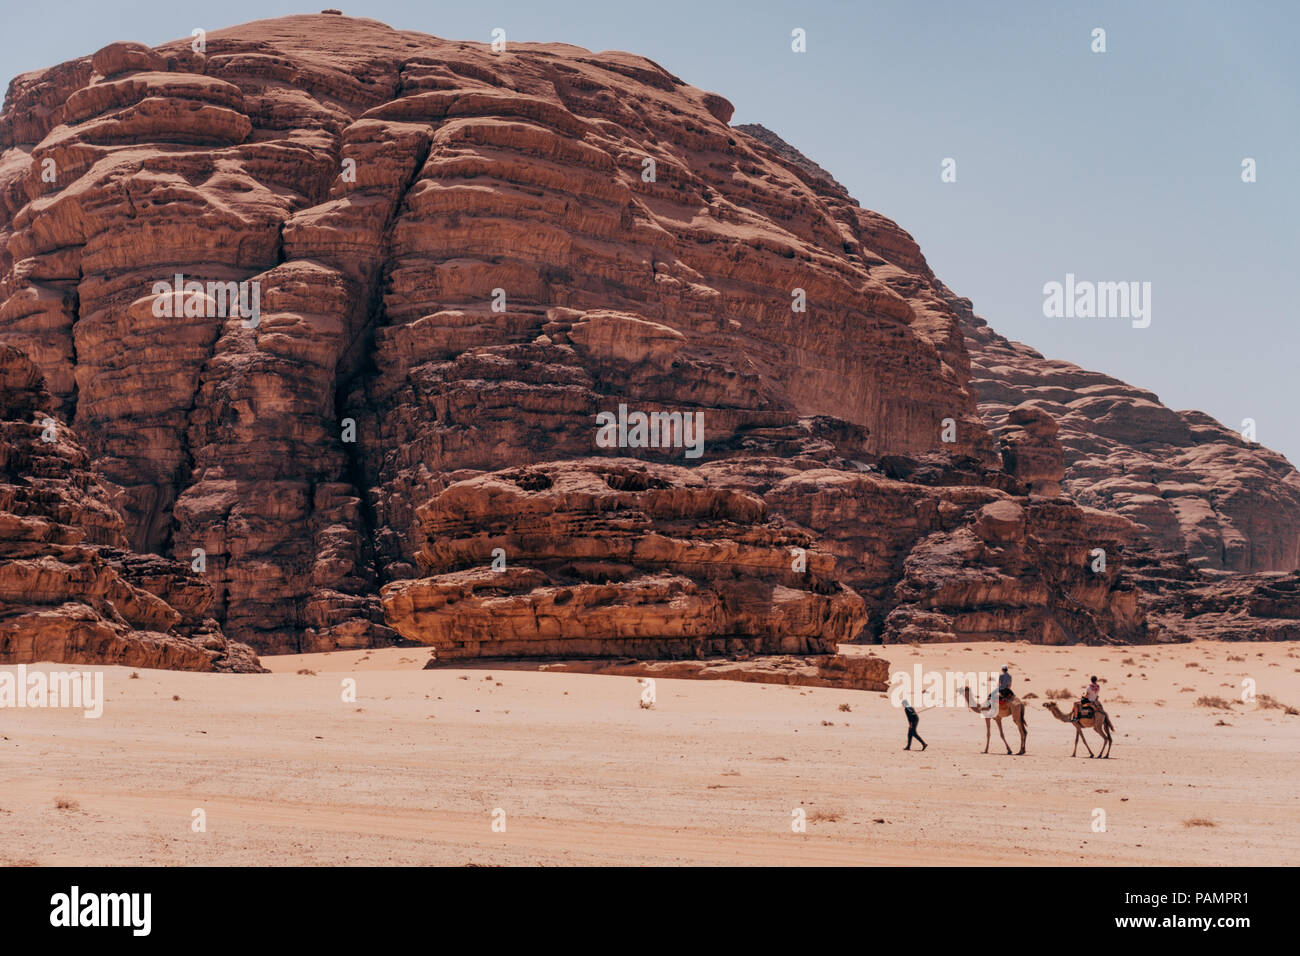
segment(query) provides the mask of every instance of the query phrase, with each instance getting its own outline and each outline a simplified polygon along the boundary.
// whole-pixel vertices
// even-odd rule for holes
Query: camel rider
[[[1003,665],[998,681],[999,698],[1004,699],[1009,699],[1014,696],[1011,688],[1012,680],[1008,666]]]
[[[1098,679],[1095,675],[1091,677],[1091,681],[1079,703],[1077,711],[1080,716],[1090,716],[1101,708],[1099,701],[1100,688]]]

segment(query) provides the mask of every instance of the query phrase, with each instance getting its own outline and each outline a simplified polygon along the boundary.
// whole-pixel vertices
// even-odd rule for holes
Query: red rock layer
[[[739,454],[692,469],[599,459],[564,461],[481,476],[454,483],[419,510],[426,543],[418,559],[425,577],[391,583],[383,591],[389,624],[406,637],[434,645],[441,660],[469,657],[707,657],[718,654],[825,653],[840,641],[957,641],[1027,639],[1039,643],[1127,643],[1167,639],[1147,624],[1125,558],[1140,529],[1125,519],[1078,506],[1066,499],[1033,497],[1002,473],[954,470],[947,462],[884,461],[891,478],[874,468],[827,467],[813,442],[802,453],[780,458]],[[1093,559],[1099,548],[1107,554],[1104,567]]]
[[[114,490],[91,474],[89,458],[70,429],[54,417],[54,405],[34,365],[20,352],[10,346],[0,346],[0,665],[44,661],[86,664],[107,664],[178,669],[257,672],[262,668],[248,646],[228,641],[207,613],[213,598],[206,582],[179,562],[128,552],[121,519],[112,502]]]
[[[1193,566],[1186,554],[1146,550],[1133,553],[1130,562],[1133,580],[1141,592],[1140,603],[1153,627],[1175,639],[1203,638],[1225,640],[1300,640],[1300,572],[1258,572],[1247,574],[1208,570]]]
[[[713,486],[696,470],[617,459],[585,459],[505,471],[454,483],[418,511],[428,540],[418,558],[429,577],[391,583],[383,591],[389,623],[405,637],[434,645],[441,660],[469,657],[700,657],[740,653],[833,654],[838,643],[853,640],[866,622],[862,599],[834,579],[834,558],[811,547],[811,537],[770,518],[762,500],[749,492]]]
[[[674,679],[722,680],[801,686],[829,687],[847,690],[887,691],[890,675],[888,660],[865,654],[837,654],[833,655],[769,656],[745,657],[739,660],[662,661],[638,661],[578,660],[539,664],[538,670],[623,676]],[[426,670],[437,666],[436,660],[426,665]]]
[[[1130,643],[1163,639],[1159,632],[1148,628],[1139,604],[1139,594],[1126,569],[1127,553],[1138,533],[1126,519],[1079,507],[1067,499],[1034,498],[917,467],[903,481],[875,472],[797,470],[773,460],[760,471],[747,463],[731,462],[703,466],[706,473],[727,469],[734,481],[747,469],[749,487],[761,494],[773,512],[812,532],[819,546],[837,558],[837,574],[866,600],[869,624],[861,639],[893,643],[903,641],[1029,640],[1038,643]],[[1102,548],[1108,556],[1104,570],[1094,570],[1093,550]],[[890,468],[897,475],[904,467],[895,461]]]

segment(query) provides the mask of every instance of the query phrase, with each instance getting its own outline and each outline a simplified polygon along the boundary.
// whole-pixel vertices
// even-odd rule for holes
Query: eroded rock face
[[[986,422],[996,429],[1006,416],[1034,409],[1055,421],[1064,455],[1063,489],[1079,503],[1125,516],[1140,526],[1151,548],[1186,552],[1197,567],[1238,571],[1291,571],[1300,567],[1300,475],[1283,456],[1244,438],[1199,411],[1176,412],[1162,405],[1154,394],[1066,362],[1047,359],[1027,346],[1006,340],[971,312],[969,300],[951,299],[961,317],[971,353],[973,387]]]
[[[1064,501],[1015,496],[994,487],[963,484],[920,485],[876,475],[811,470],[795,473],[771,485],[763,496],[773,510],[815,533],[820,546],[837,557],[841,577],[867,601],[869,635],[886,643],[909,641],[1029,640],[1038,643],[1128,643],[1161,639],[1146,626],[1135,587],[1126,574],[1126,553],[1139,534],[1130,521]],[[1107,551],[1105,570],[1094,571],[1093,549]]]
[[[1024,403],[1008,411],[1005,423],[995,431],[1006,471],[1026,484],[1031,495],[1053,498],[1061,494],[1061,482],[1064,475],[1064,457],[1062,447],[1057,439],[1059,428],[1050,414],[1029,403]]]
[[[121,518],[113,506],[114,491],[90,473],[88,456],[71,431],[54,417],[53,404],[34,365],[15,348],[0,345],[0,665],[44,661],[85,664],[108,664],[175,669],[257,672],[262,668],[249,647],[227,640],[208,612],[213,597],[203,578],[176,561],[128,552]]]
[[[1136,587],[1126,572],[1126,552],[1141,535],[1132,522],[1060,499],[1049,500],[955,480],[961,471],[916,466],[910,474],[954,482],[929,484],[892,479],[878,472],[825,467],[811,458],[761,458],[739,455],[691,469],[592,459],[499,472],[453,484],[419,511],[427,542],[419,557],[427,578],[389,584],[383,594],[390,624],[405,636],[436,646],[440,660],[479,656],[626,657],[707,657],[720,654],[826,653],[838,642],[1029,640],[1039,643],[1132,643],[1165,639],[1158,629],[1148,629]],[[1104,566],[1093,559],[1098,548],[1108,555]]]
[[[833,654],[838,643],[851,641],[867,622],[862,599],[835,579],[834,558],[811,547],[812,537],[771,518],[761,497],[712,484],[697,470],[641,463],[628,459],[585,459],[498,472],[451,485],[418,511],[427,541],[418,558],[428,577],[391,583],[383,591],[389,623],[405,637],[434,645],[441,660],[469,657],[702,657],[733,654]]]
[[[1300,571],[1240,574],[1193,567],[1186,554],[1147,550],[1131,555],[1132,578],[1141,593],[1140,602],[1152,626],[1176,639],[1259,640],[1300,640]]]
[[[1176,601],[1167,600],[1152,608],[1152,616],[1169,628],[1178,630],[1187,636],[1211,638],[1219,640],[1300,640],[1300,572],[1260,572],[1246,575],[1214,576],[1179,594]]]

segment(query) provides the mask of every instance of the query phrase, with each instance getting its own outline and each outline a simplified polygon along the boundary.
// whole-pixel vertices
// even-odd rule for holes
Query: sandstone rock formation
[[[1046,359],[1036,351],[998,335],[971,311],[969,301],[952,297],[970,347],[973,387],[987,424],[993,427],[1012,409],[1034,408],[1055,420],[1064,454],[1064,490],[1080,503],[1126,516],[1142,527],[1146,541],[1154,548],[1186,552],[1197,567],[1238,571],[1290,571],[1300,567],[1300,475],[1283,456],[1244,438],[1201,412],[1168,410],[1153,394],[1097,372],[1088,371],[1064,361]]]
[[[871,472],[788,468],[772,461],[767,467],[770,482],[755,484],[772,510],[813,533],[819,546],[837,558],[837,573],[867,601],[868,627],[861,639],[891,642],[918,640],[960,641],[1028,639],[1037,643],[1138,642],[1159,639],[1146,626],[1138,606],[1138,593],[1125,572],[1124,556],[1138,530],[1127,520],[1073,504],[1067,500],[1040,500],[960,478],[950,484],[924,483],[940,477],[918,467],[906,481]],[[1099,547],[1112,556],[1103,571],[1093,571],[1089,554]],[[704,465],[704,472],[736,464]]]
[[[88,456],[70,430],[54,417],[53,404],[34,365],[15,348],[0,345],[0,664],[42,661],[115,664],[176,669],[256,672],[262,669],[249,647],[226,640],[216,622],[207,615],[212,593],[202,577],[176,561],[128,552],[121,518],[113,506],[113,491],[90,472]]]
[[[965,387],[966,360],[955,316],[934,296],[913,305],[867,240],[879,221],[840,193],[822,198],[800,171],[726,124],[732,107],[638,56],[516,44],[505,54],[333,15],[284,18],[208,33],[203,54],[183,40],[153,50],[128,42],[12,82],[0,122],[0,338],[28,352],[44,372],[61,409],[85,435],[97,469],[123,488],[127,535],[137,551],[181,555],[206,547],[217,615],[229,633],[267,651],[348,646],[389,639],[376,598],[377,584],[414,573],[415,509],[468,469],[490,470],[594,453],[592,416],[623,401],[648,410],[706,411],[711,446],[822,413],[860,425],[873,452],[935,451],[944,418],[959,424],[954,450],[992,461],[996,454]],[[185,291],[175,318],[158,316],[156,282],[259,282],[260,322],[217,313],[210,298]]]
[[[619,459],[565,460],[456,482],[419,510],[426,544],[418,557],[424,577],[387,584],[383,598],[389,621],[403,636],[436,646],[440,659],[471,657],[662,657],[833,652],[837,643],[858,639],[951,641],[1027,639],[1040,643],[1135,642],[1153,639],[1140,613],[1136,588],[1121,575],[1122,556],[1138,530],[1125,519],[1076,506],[1067,500],[1041,501],[976,484],[927,485],[863,471],[823,467],[814,458],[763,458],[738,455],[689,469]],[[1101,573],[1092,571],[1088,556],[1095,547],[1107,550],[1112,559]]]
[[[1145,549],[1130,554],[1130,578],[1141,593],[1139,602],[1153,628],[1185,638],[1255,641],[1260,640],[1294,640],[1300,638],[1300,571],[1236,573],[1195,568],[1185,553],[1171,553]]]
[[[99,520],[121,513],[130,566],[155,583],[166,576],[147,562],[205,549],[212,616],[227,635],[267,653],[367,646],[404,636],[435,643],[444,654],[690,655],[832,651],[835,640],[959,640],[1012,636],[1048,642],[1165,640],[1179,633],[1153,583],[1178,577],[1151,549],[1189,553],[1194,570],[1291,571],[1300,563],[1300,479],[1282,457],[1239,440],[1203,415],[1165,410],[1149,393],[1042,357],[995,335],[933,275],[910,235],[859,204],[825,171],[763,127],[730,128],[731,105],[636,55],[517,43],[503,53],[332,14],[263,21],[153,48],[129,42],[12,81],[0,119],[0,340],[27,354],[49,383],[52,414],[81,434],[94,472],[123,489]],[[628,411],[701,422],[701,447],[601,443],[598,416]],[[788,548],[804,549],[809,570],[793,576]],[[506,571],[491,570],[492,548],[505,550]]]
[[[391,583],[384,588],[384,603],[393,626],[406,637],[434,645],[441,660],[463,657],[690,657],[744,653],[834,654],[838,643],[853,640],[867,620],[861,598],[834,579],[834,558],[812,548],[812,536],[772,521],[762,499],[749,492],[712,486],[699,471],[620,459],[586,459],[500,472],[453,484],[418,511],[428,540],[418,559],[429,577]]]

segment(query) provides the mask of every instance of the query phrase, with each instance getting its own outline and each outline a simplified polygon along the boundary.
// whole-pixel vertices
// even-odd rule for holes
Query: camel
[[[1024,703],[1013,695],[1010,699],[998,699],[998,709],[996,715],[990,716],[988,707],[977,702],[972,698],[970,686],[966,686],[963,690],[968,704],[971,710],[984,716],[986,721],[986,747],[984,753],[987,754],[991,739],[991,722],[996,720],[1002,742],[1007,748],[1007,755],[1012,754],[1012,749],[1006,740],[1002,725],[1003,718],[1011,717],[1019,730],[1021,739],[1018,755],[1024,755],[1026,751],[1027,726]]]
[[[1059,720],[1072,723],[1076,730],[1075,746],[1071,756],[1077,756],[1077,744],[1082,740],[1090,758],[1096,756],[1108,758],[1113,738],[1113,725],[1109,717],[1099,705],[1094,705],[1094,716],[1078,718],[1079,704],[1075,703],[1069,716],[1062,712],[1055,702],[1050,701],[1043,704]],[[1083,728],[1092,728],[1103,738],[1103,744],[1098,754],[1094,755],[1083,733]]]

